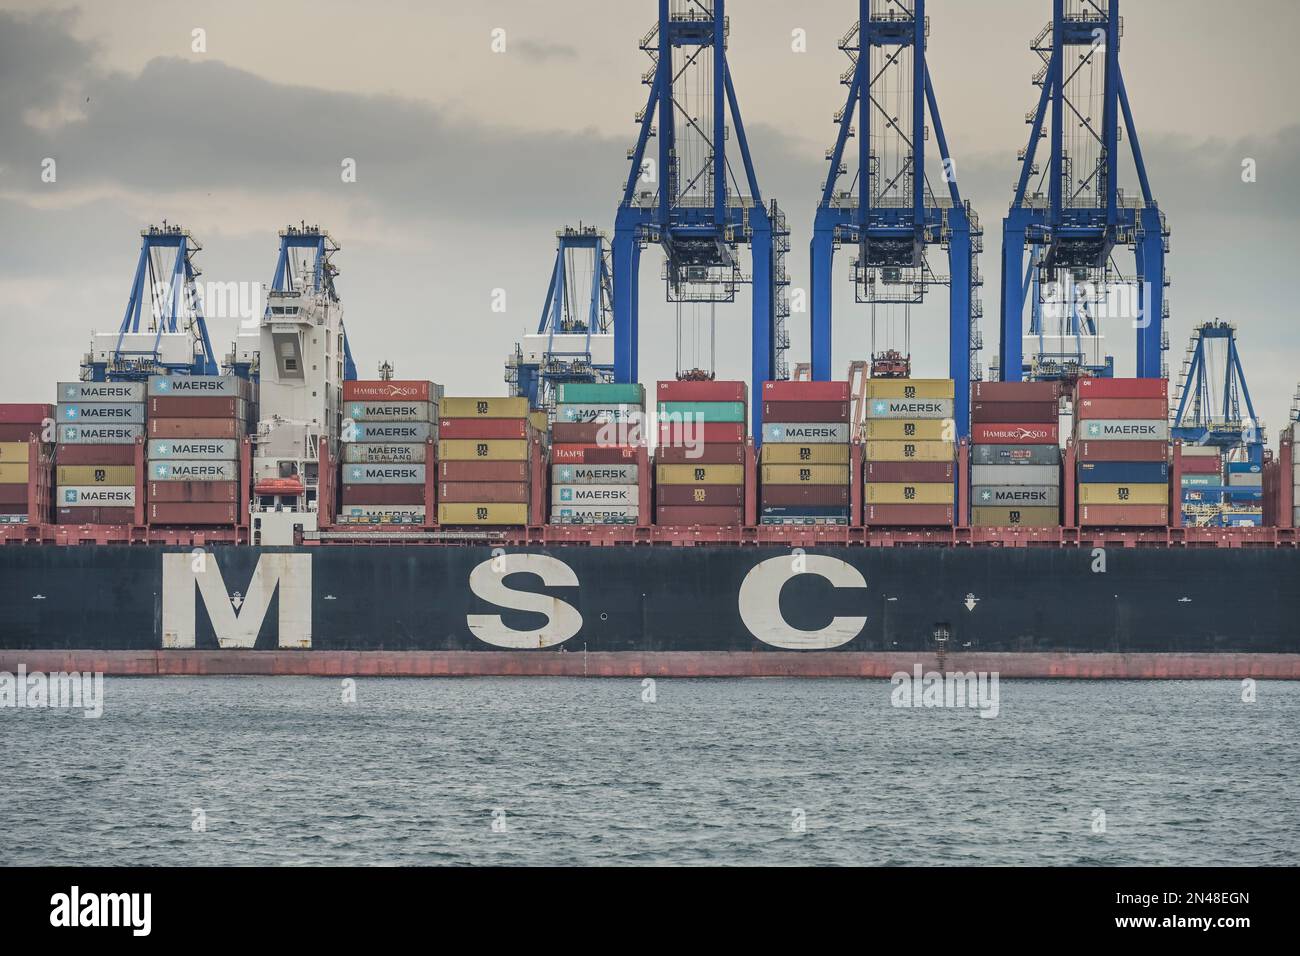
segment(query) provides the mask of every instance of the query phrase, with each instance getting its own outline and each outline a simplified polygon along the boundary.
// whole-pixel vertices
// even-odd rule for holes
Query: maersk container
[[[846,526],[850,523],[847,515],[835,517],[825,516],[810,516],[804,515],[774,516],[760,513],[759,524],[767,526]]]
[[[135,513],[134,507],[109,507],[76,506],[56,508],[55,523],[60,525],[79,524],[127,525],[134,523]]]
[[[850,446],[846,444],[791,444],[773,443],[763,445],[760,455],[761,464],[769,465],[808,464],[827,465],[848,465],[850,458]]]
[[[211,460],[168,460],[150,462],[148,469],[149,481],[226,482],[238,480],[238,466],[236,462]]]
[[[736,507],[744,504],[744,485],[659,485],[655,490],[655,501],[658,506],[705,506]]]
[[[928,440],[953,442],[955,438],[955,424],[951,419],[916,420],[870,419],[866,422],[865,435],[866,440]]]
[[[144,403],[146,398],[146,385],[142,382],[64,382],[57,385],[58,401],[62,403]]]
[[[847,443],[850,438],[850,425],[844,422],[781,422],[764,424],[763,434],[765,444],[784,443],[815,444],[832,444]]]
[[[971,495],[972,505],[995,507],[1046,507],[1057,508],[1060,500],[1060,489],[1056,484],[1027,486],[1023,485],[973,485]]]
[[[980,445],[972,445],[971,458],[972,465],[1015,465],[1019,466],[1034,465],[1042,466],[1059,464],[1061,459],[1061,449],[1056,444],[1034,445],[1024,445],[1002,444]]]
[[[953,418],[954,404],[953,399],[897,398],[874,398],[867,401],[867,417],[885,419],[915,419],[919,420],[948,419]]]
[[[148,383],[147,396],[210,396],[240,398],[249,398],[251,394],[251,383],[246,379],[231,375],[211,376],[172,375],[174,376],[150,376]]]
[[[824,485],[847,484],[850,480],[850,469],[848,465],[826,465],[810,464],[806,465],[775,464],[761,466],[760,472],[762,484],[789,485]]]
[[[867,381],[867,395],[869,399],[881,398],[892,399],[945,399],[952,400],[955,396],[955,388],[953,379],[894,379],[872,378]]]
[[[60,403],[57,407],[57,419],[59,423],[114,424],[118,425],[131,424],[143,424],[145,420],[145,405],[140,403]]]
[[[558,404],[555,417],[557,422],[572,423],[600,423],[623,422],[642,419],[645,413],[641,406],[628,404],[580,403]]]
[[[954,458],[954,444],[947,442],[916,440],[918,441],[868,441],[865,445],[865,456],[867,461],[928,462],[948,462]]]
[[[120,486],[83,486],[57,487],[55,500],[61,507],[121,507],[134,506],[136,502],[136,490],[134,484]]]
[[[639,383],[583,383],[570,382],[558,384],[556,391],[556,402],[562,404],[586,404],[590,403],[637,406],[643,408],[645,404],[644,387]]]
[[[990,465],[973,465],[971,469],[971,485],[1010,486],[1034,485],[1041,486],[1060,484],[1060,468],[1056,465],[1012,464],[992,464]]]
[[[954,486],[950,483],[888,483],[873,482],[865,484],[865,499],[867,503],[877,505],[904,505],[908,504],[929,505],[953,505],[955,498]]]
[[[1084,482],[1167,484],[1169,479],[1169,466],[1167,462],[1098,462],[1088,461],[1078,463],[1078,481]]]
[[[637,485],[621,484],[557,484],[552,486],[551,499],[553,505],[570,505],[600,507],[633,506],[638,503],[639,489]]]
[[[231,439],[173,439],[150,441],[146,447],[146,455],[149,460],[173,459],[235,461],[239,458],[238,441]]]
[[[971,510],[971,524],[975,527],[1021,527],[1038,528],[1057,527],[1061,524],[1058,507],[989,507],[976,505]]]
[[[1077,486],[1077,496],[1080,504],[1101,505],[1157,505],[1168,502],[1169,490],[1167,486],[1158,484],[1122,483],[1084,483]]]
[[[438,457],[440,461],[525,461],[528,457],[529,442],[522,440],[467,439],[439,440]]]
[[[1078,423],[1077,432],[1080,438],[1096,441],[1167,442],[1169,435],[1167,420],[1102,420],[1098,419]]]
[[[661,464],[656,466],[656,479],[659,484],[681,484],[685,485],[702,484],[739,485],[744,483],[744,467],[739,465],[723,465]]]
[[[348,444],[344,446],[344,462],[356,464],[361,463],[421,464],[426,463],[427,443],[415,443],[393,444],[387,443],[369,443],[365,444]]]
[[[424,484],[426,477],[424,464],[351,464],[343,466],[343,482],[347,484]]]
[[[556,464],[552,466],[552,481],[557,484],[629,484],[636,485],[638,481],[638,465],[620,465]]]
[[[727,424],[734,423],[743,423],[747,421],[745,402],[668,401],[658,403],[657,410],[658,420],[660,427],[677,425],[692,426],[717,423]]]
[[[388,422],[431,423],[439,419],[439,406],[430,402],[365,402],[353,401],[344,404],[343,415],[355,422]]]
[[[62,486],[120,486],[133,485],[135,481],[135,469],[133,465],[58,465],[56,469],[56,484]],[[15,479],[5,477],[7,468],[21,468],[24,481],[26,477],[26,465],[18,466],[0,465],[0,481]]]
[[[639,519],[639,508],[635,506],[605,507],[589,507],[578,505],[553,506],[549,520],[550,524],[603,525],[625,525],[636,524]]]
[[[343,506],[335,517],[335,523],[345,525],[423,525],[426,520],[426,507],[422,505],[398,506],[372,505],[363,504]]]
[[[423,442],[434,436],[434,425],[428,422],[387,423],[379,422],[357,422],[344,428],[344,441],[356,443],[412,443]]]

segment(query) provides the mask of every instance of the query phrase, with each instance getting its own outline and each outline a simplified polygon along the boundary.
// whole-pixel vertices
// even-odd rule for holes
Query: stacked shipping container
[[[58,384],[56,443],[56,523],[126,525],[134,523],[138,489],[144,477],[136,475],[136,442],[144,433],[146,417],[146,385],[142,382],[68,382]]]
[[[1223,497],[1223,464],[1221,450],[1216,446],[1183,444],[1181,448],[1181,477],[1178,491],[1183,527],[1216,527],[1222,525]]]
[[[1167,394],[1168,382],[1164,379],[1129,379],[1080,378],[1075,390],[1075,436],[1078,464],[1078,521],[1080,526],[1167,526],[1169,517],[1169,439]]]
[[[442,388],[429,381],[359,380],[343,383],[343,410],[349,422],[344,429],[341,508],[335,520],[341,524],[363,524],[426,525],[435,503],[429,497],[429,450],[436,439]]]
[[[531,480],[529,457],[533,436],[528,399],[524,398],[499,398],[448,397],[443,401],[443,414],[439,423],[438,464],[438,522],[443,525],[467,525],[522,526],[528,524]]]
[[[636,383],[565,383],[558,386],[556,420],[552,428],[555,448],[566,448],[565,461],[554,460],[551,469],[551,523],[594,525],[638,523],[641,479],[636,456],[644,425],[645,407],[644,387]]]
[[[954,382],[949,379],[872,379],[867,382],[867,409],[865,461],[865,525],[870,526],[952,526],[954,517]]]
[[[240,500],[239,446],[248,429],[250,381],[231,375],[217,376],[154,376],[149,379],[147,416],[151,433],[146,448],[148,482],[146,520],[150,525],[233,525],[242,519],[248,505]]]
[[[1262,464],[1254,461],[1230,461],[1225,462],[1225,474],[1226,482],[1221,522],[1226,527],[1260,526],[1263,522],[1263,511]]]
[[[44,489],[46,500],[37,499],[35,516],[30,511],[29,492],[30,459],[33,452],[32,438],[42,438],[55,413],[54,406],[40,404],[0,404],[0,524],[17,524],[42,523],[48,519],[48,487]],[[48,455],[48,445],[42,443],[35,446],[35,453]],[[44,465],[48,470],[48,456]]]
[[[971,524],[977,527],[1054,527],[1060,525],[1060,489],[1059,402],[1061,390],[1060,382],[980,382],[972,384],[971,401],[972,429],[971,466]]]
[[[672,526],[738,526],[744,524],[744,508],[748,389],[743,381],[660,381],[657,386],[658,448],[656,454],[656,524]]]
[[[763,445],[761,452],[760,524],[811,524],[848,525],[850,513],[849,383],[845,382],[802,382],[778,381],[763,384]]]

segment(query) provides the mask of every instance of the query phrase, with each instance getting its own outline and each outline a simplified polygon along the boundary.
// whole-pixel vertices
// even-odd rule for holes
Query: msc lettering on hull
[[[169,649],[195,648],[196,644],[197,616],[196,593],[200,595],[221,649],[253,649],[272,600],[278,590],[278,646],[282,648],[310,648],[312,631],[312,556],[307,554],[262,554],[243,593],[228,590],[215,554],[201,552],[163,554],[162,647]]]

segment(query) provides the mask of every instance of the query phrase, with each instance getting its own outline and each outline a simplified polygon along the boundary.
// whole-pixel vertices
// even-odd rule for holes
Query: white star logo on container
[[[354,419],[358,418],[362,415],[364,411],[363,407],[355,404],[352,408],[352,416]]]
[[[780,439],[783,435],[783,429],[779,426],[773,426],[770,431],[770,436],[774,439]]]
[[[165,392],[169,390],[170,384],[166,378],[157,380],[156,387],[159,392]]]
[[[74,407],[71,407],[66,410],[66,417],[70,419],[75,419],[78,415],[78,409]]]
[[[156,469],[157,476],[161,478],[165,478],[168,473],[168,469],[166,465],[159,465]]]
[[[560,472],[560,480],[566,482],[572,480],[572,474],[571,470],[567,468],[563,468]]]
[[[165,444],[159,444],[156,449],[157,454],[162,455],[168,454],[168,446]]]
[[[1095,436],[1099,435],[1101,430],[1099,425],[1095,423],[1089,425],[1088,432],[1090,436]]]
[[[76,398],[77,390],[76,386],[69,386],[66,391],[67,397],[72,398]]]
[[[986,490],[981,493],[981,499],[984,501],[990,501],[992,497],[991,492]]]
[[[874,412],[878,414],[885,413],[888,409],[887,403],[883,401],[877,401],[873,407]]]
[[[352,472],[352,478],[357,479],[363,477],[364,473],[362,468],[354,468]]]

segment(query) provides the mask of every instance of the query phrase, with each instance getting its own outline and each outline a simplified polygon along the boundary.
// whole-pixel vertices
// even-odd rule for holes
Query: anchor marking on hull
[[[230,599],[232,605],[237,612],[243,604],[243,598],[241,592],[235,591]]]
[[[968,611],[973,611],[980,599],[976,597],[973,593],[968,593],[965,598],[964,605]]]

